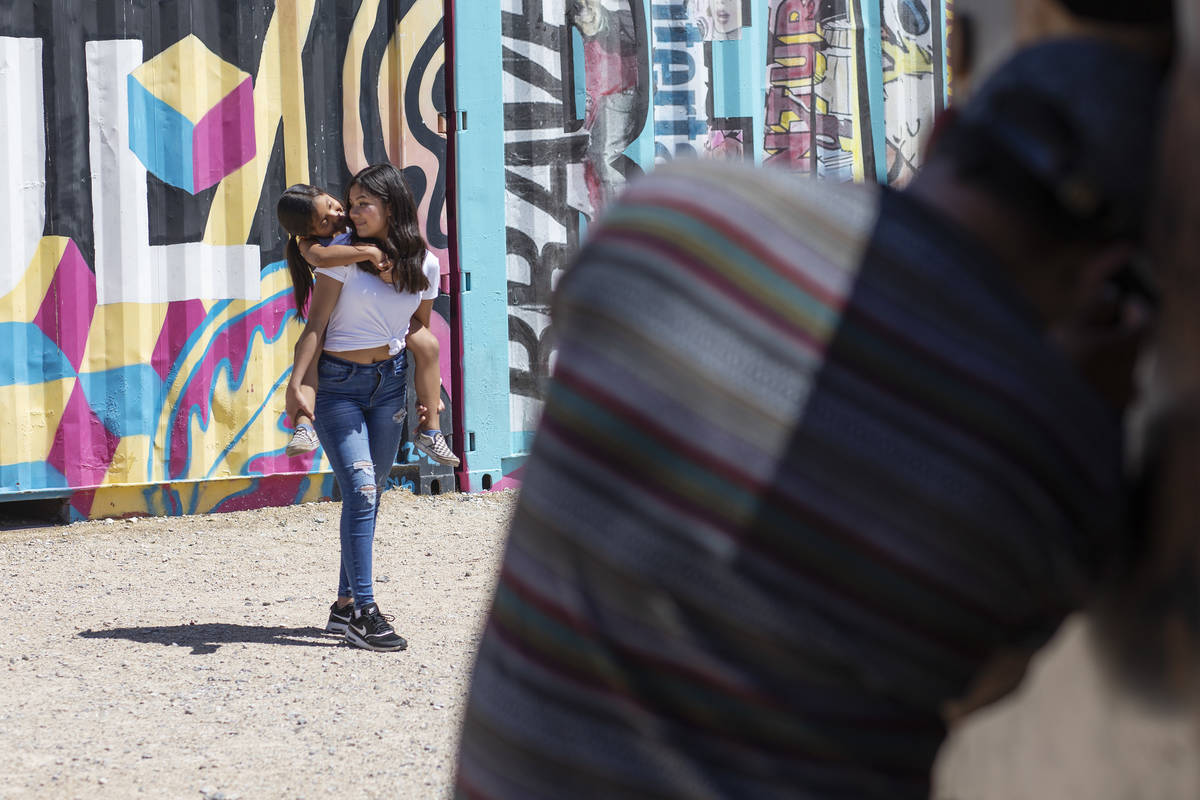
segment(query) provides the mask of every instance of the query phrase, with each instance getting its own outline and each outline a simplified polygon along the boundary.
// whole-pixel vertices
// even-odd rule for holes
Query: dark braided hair
[[[312,291],[313,276],[311,267],[301,254],[298,239],[313,235],[313,223],[316,199],[328,193],[310,184],[297,184],[287,188],[280,197],[277,204],[277,218],[282,228],[289,236],[285,251],[285,256],[293,287],[293,293],[298,317],[302,321],[306,319],[308,302]]]

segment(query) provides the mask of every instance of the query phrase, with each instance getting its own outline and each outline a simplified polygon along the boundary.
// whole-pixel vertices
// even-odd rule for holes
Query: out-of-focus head
[[[961,179],[997,196],[1057,239],[1140,240],[1145,231],[1165,74],[1161,64],[1126,48],[1094,37],[1048,40],[1017,52],[983,83],[940,134],[930,152],[930,159],[950,159]]]
[[[1081,18],[1098,20],[1106,22],[1141,25],[1148,24],[1169,24],[1173,18],[1173,0],[1143,0],[1118,2],[1118,0],[1058,0],[1067,10]]]
[[[1173,0],[1020,0],[1016,2],[999,2],[995,0],[954,0],[953,14],[949,22],[949,54],[952,66],[953,90],[956,98],[967,97],[1013,50],[1050,38],[1085,36],[1103,39],[1167,60],[1171,55],[1174,25]]]

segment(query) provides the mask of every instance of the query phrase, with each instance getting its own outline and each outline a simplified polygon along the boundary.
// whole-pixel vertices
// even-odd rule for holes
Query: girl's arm
[[[352,265],[368,260],[378,268],[386,260],[386,256],[377,246],[369,244],[339,244],[323,245],[312,239],[302,237],[298,242],[302,256],[313,268],[317,268]]]
[[[297,411],[314,419],[314,410],[309,405],[301,389],[304,376],[321,351],[329,319],[342,289],[342,283],[325,275],[317,274],[306,324],[295,347],[293,368],[286,392],[287,414],[294,420]]]
[[[418,330],[422,327],[430,330],[430,324],[433,302],[433,300],[422,300],[411,317],[409,331],[411,333]]]

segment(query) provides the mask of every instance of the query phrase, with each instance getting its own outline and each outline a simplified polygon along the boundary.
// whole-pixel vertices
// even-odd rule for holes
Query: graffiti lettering
[[[693,15],[694,11],[686,0],[655,0],[652,7],[654,49],[652,59],[655,80],[654,103],[655,116],[654,123],[656,162],[683,156],[695,156],[706,149],[709,126],[709,69],[701,69],[708,61],[701,31]]]
[[[510,360],[510,422],[513,430],[531,430],[540,414],[541,382],[548,373],[549,351],[542,351],[550,326],[548,311],[552,274],[564,268],[579,239],[579,210],[569,202],[571,177],[582,184],[582,164],[588,139],[582,120],[575,117],[570,67],[564,57],[564,43],[570,36],[564,20],[545,21],[541,1],[526,2],[522,13],[504,12],[502,24],[505,84],[504,108],[507,211],[508,288]]]
[[[859,179],[874,172],[872,153],[867,113],[862,35],[858,0],[836,2],[809,0],[770,0],[768,42],[768,81],[764,140],[765,162],[840,180]]]

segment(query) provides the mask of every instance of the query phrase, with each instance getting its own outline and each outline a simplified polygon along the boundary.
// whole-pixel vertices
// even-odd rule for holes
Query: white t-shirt
[[[342,283],[342,289],[328,322],[323,349],[336,352],[373,348],[383,344],[389,344],[389,354],[395,355],[403,349],[411,317],[422,301],[437,299],[440,271],[438,259],[427,250],[422,269],[429,282],[429,289],[420,293],[397,292],[393,286],[354,265],[320,268],[314,270]]]

